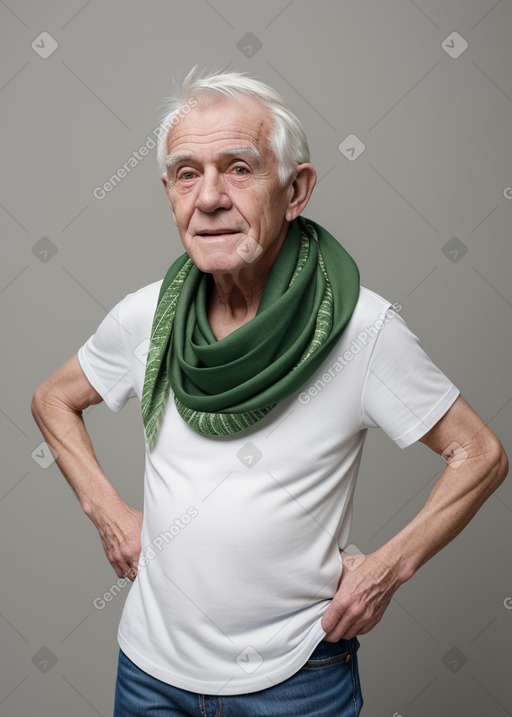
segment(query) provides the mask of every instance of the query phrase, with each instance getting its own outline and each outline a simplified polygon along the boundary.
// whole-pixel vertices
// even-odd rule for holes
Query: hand
[[[326,631],[325,641],[336,642],[342,638],[349,639],[359,634],[365,634],[375,627],[381,619],[394,593],[400,585],[397,566],[384,561],[378,552],[367,555],[349,555],[341,551],[343,568],[337,591],[321,621],[322,628]]]
[[[127,577],[133,582],[137,574],[138,561],[141,550],[141,534],[143,513],[133,508],[122,500],[114,509],[103,510],[92,518],[98,530],[106,556],[119,577]]]

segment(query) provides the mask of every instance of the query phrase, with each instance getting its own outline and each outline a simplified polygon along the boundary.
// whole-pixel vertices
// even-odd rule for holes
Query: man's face
[[[162,179],[173,214],[173,218],[186,251],[201,270],[210,273],[220,272],[233,273],[254,262],[254,268],[279,247],[288,227],[286,212],[293,189],[289,186],[284,188],[279,184],[276,158],[268,146],[272,123],[266,108],[250,98],[241,101],[221,100],[208,105],[198,105],[170,131],[167,141],[168,173]]]

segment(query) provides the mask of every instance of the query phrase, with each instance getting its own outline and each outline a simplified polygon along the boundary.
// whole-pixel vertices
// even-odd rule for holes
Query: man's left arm
[[[327,634],[325,639],[333,642],[369,632],[381,619],[395,591],[415,574],[420,567],[460,533],[485,501],[500,485],[508,473],[508,459],[500,441],[460,394],[445,415],[419,440],[446,459],[447,465],[423,508],[408,525],[378,550],[363,557],[343,556],[344,567],[337,592],[322,619],[322,626]]]

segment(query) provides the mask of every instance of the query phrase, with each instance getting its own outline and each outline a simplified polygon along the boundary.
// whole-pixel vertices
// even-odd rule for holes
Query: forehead
[[[217,150],[230,145],[255,147],[263,155],[269,151],[269,137],[272,130],[272,119],[268,108],[251,98],[245,98],[240,101],[222,98],[206,104],[199,104],[175,126],[170,131],[167,138],[167,154],[185,150],[204,153]]]

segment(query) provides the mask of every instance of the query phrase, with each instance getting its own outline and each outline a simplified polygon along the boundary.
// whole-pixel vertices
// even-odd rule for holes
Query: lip
[[[239,231],[234,229],[226,228],[220,228],[212,229],[196,232],[196,234],[203,236],[208,235],[212,235],[214,236],[219,235],[232,234],[239,233]]]
[[[214,232],[210,231],[206,232],[198,232],[194,235],[200,239],[207,240],[224,239],[231,238],[241,233],[240,232],[227,229],[219,229]]]

